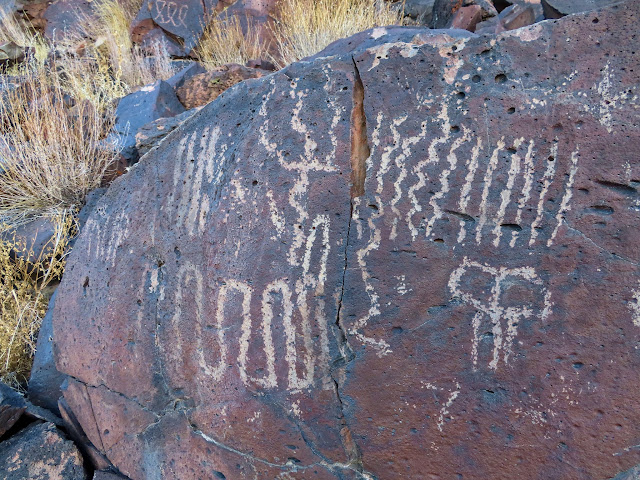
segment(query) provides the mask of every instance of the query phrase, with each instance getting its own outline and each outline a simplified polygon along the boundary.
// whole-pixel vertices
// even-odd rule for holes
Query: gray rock
[[[26,409],[26,405],[22,397],[16,392],[6,385],[0,382],[0,438],[15,425]]]
[[[407,0],[403,3],[398,4],[403,8],[404,15],[411,18],[422,25],[430,25],[432,18],[432,13],[435,0]]]
[[[136,135],[136,148],[141,157],[155,147],[158,143],[183,122],[197,112],[201,108],[194,108],[174,117],[161,118],[141,127]]]
[[[7,406],[17,410],[21,410],[21,414],[25,415],[32,420],[39,420],[55,424],[56,425],[62,425],[62,419],[48,410],[32,403],[24,398],[22,394],[14,390],[0,381],[0,406]],[[17,415],[14,422],[19,418]],[[4,409],[5,413],[9,409]],[[0,411],[2,411],[2,407],[0,407]],[[0,423],[0,430],[1,428],[1,421]]]
[[[37,349],[34,358],[31,374],[28,385],[28,396],[30,401],[36,405],[43,407],[59,415],[58,405],[58,401],[62,394],[60,387],[66,376],[56,369],[53,350],[53,328],[52,324],[53,312],[53,308],[55,304],[56,295],[55,291],[49,302],[49,306],[46,314],[42,321],[37,342]]]
[[[545,17],[549,19],[556,19],[568,15],[597,9],[612,5],[624,3],[624,0],[541,0],[544,11]]]
[[[173,88],[166,82],[160,80],[152,84],[148,85],[133,93],[121,99],[116,110],[116,124],[114,128],[114,134],[122,138],[124,147],[122,153],[130,164],[135,163],[139,157],[136,147],[135,135],[142,126],[159,118],[170,117],[183,113],[185,109],[178,99]]]
[[[112,471],[106,470],[103,470],[99,471],[95,471],[94,473],[93,480],[117,480],[125,479],[129,478],[119,474]]]
[[[188,80],[194,76],[206,72],[206,70],[200,63],[194,62],[189,64],[183,68],[177,73],[166,81],[170,86],[176,89],[182,86],[184,82]]]
[[[51,247],[51,241],[55,234],[55,226],[51,220],[47,218],[36,218],[18,226],[11,228],[0,233],[0,241],[7,242],[17,246],[12,251],[12,255],[23,258],[33,263],[50,251]]]
[[[36,423],[22,430],[0,444],[0,477],[4,480],[85,480],[86,476],[81,455],[75,445],[69,440],[52,423]]]
[[[392,26],[390,27],[380,27],[369,29],[344,39],[340,39],[330,44],[326,48],[314,55],[305,59],[306,61],[310,61],[325,57],[331,57],[339,55],[359,53],[371,48],[379,47],[381,43],[407,43],[417,45],[415,46],[441,41],[446,37],[450,40],[473,37],[475,34],[462,30],[440,29],[432,29],[424,27],[412,27]]]

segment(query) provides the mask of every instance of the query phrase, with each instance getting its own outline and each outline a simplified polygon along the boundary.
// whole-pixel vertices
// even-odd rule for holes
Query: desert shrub
[[[159,43],[150,47],[151,52],[147,55],[137,46],[133,44],[130,38],[130,26],[140,6],[140,0],[98,0],[94,7],[94,16],[83,18],[82,22],[84,26],[81,36],[71,36],[65,39],[63,44],[57,46],[61,53],[58,65],[64,73],[64,86],[71,96],[78,99],[87,99],[100,108],[105,104],[130,93],[135,87],[155,82],[158,78],[164,80],[176,73],[164,44]]]
[[[52,283],[58,281],[63,271],[70,239],[74,233],[74,224],[71,212],[63,211],[54,217],[55,234],[37,259],[33,262],[26,260],[34,255],[30,246],[14,238],[7,241],[0,241],[0,380],[16,388],[23,387],[28,379],[37,340],[37,336],[42,319],[45,315],[52,288]],[[0,224],[0,230],[7,230],[9,226]]]
[[[263,41],[255,24],[250,17],[246,17],[246,34],[243,33],[242,20],[237,16],[230,16],[226,17],[216,16],[207,26],[196,50],[196,57],[208,70],[229,63],[245,64],[248,60],[264,58],[268,47]]]
[[[71,111],[66,103],[68,99],[54,67],[25,69],[17,84],[11,85],[4,76],[0,81],[0,181],[0,218],[13,225],[28,217],[52,215],[61,210],[72,209],[82,204],[87,193],[100,185],[117,158],[120,145],[108,145],[104,139],[113,124],[114,116],[113,111],[100,111],[88,102],[77,102]]]
[[[381,1],[375,2],[371,0],[281,0],[278,10],[278,18],[273,29],[274,36],[276,40],[278,53],[274,60],[276,64],[282,67],[288,64],[319,52],[334,41],[373,27],[388,25],[401,25],[403,21],[403,15],[401,9],[394,8],[389,2]]]

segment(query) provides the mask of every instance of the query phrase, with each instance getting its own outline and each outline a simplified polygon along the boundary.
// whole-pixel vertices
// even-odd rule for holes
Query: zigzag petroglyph
[[[306,239],[302,263],[302,274],[292,289],[288,279],[276,279],[268,283],[261,292],[248,283],[234,279],[226,279],[221,283],[215,296],[215,312],[211,312],[205,298],[213,286],[207,285],[202,268],[190,262],[183,263],[177,274],[178,287],[170,299],[173,310],[168,334],[175,349],[171,352],[164,352],[179,362],[195,362],[198,368],[214,381],[221,381],[228,370],[231,352],[237,350],[237,363],[241,380],[247,386],[252,385],[267,389],[276,388],[284,382],[288,391],[296,391],[313,386],[315,380],[326,374],[329,363],[329,337],[324,295],[330,246],[330,222],[328,216],[321,215],[316,218]],[[185,319],[182,309],[186,302],[186,294],[193,298],[196,316],[192,319],[196,345],[183,345],[181,332]],[[274,320],[276,307],[280,313],[279,320],[283,324],[286,347],[284,358],[277,357],[274,345]],[[227,312],[231,305],[242,310],[238,335],[233,335],[234,318]],[[287,379],[278,379],[276,372],[278,362],[286,363]],[[263,350],[260,355],[249,347],[258,341]],[[206,323],[213,323],[214,329],[202,329]],[[254,376],[250,372],[263,371],[263,376]],[[213,314],[215,322],[207,321],[206,317]]]

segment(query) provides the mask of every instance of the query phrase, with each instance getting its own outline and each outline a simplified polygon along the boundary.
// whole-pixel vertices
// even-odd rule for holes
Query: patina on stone
[[[539,24],[491,37],[458,38],[422,45],[400,42],[296,64],[263,78],[236,84],[178,128],[105,194],[71,254],[55,306],[54,329],[58,369],[75,378],[65,397],[91,440],[121,472],[132,478],[295,478],[350,479],[431,478],[606,479],[638,465],[640,361],[639,192],[640,184],[637,50],[640,4],[630,4]]]
[[[0,443],[0,478],[7,480],[86,480],[82,457],[73,443],[67,439],[52,423],[34,423],[10,438]]]

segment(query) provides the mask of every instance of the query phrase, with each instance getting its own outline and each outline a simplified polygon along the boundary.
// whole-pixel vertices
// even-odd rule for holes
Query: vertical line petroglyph
[[[367,136],[366,125],[366,118],[364,108],[364,86],[359,73],[355,60],[353,60],[354,68],[353,103],[351,115],[351,152],[350,156],[351,164],[351,198],[362,196],[364,193],[364,187],[366,176],[366,161],[370,154],[370,148]]]

